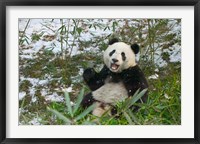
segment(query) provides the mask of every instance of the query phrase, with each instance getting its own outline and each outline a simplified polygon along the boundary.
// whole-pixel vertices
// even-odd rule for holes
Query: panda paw
[[[83,77],[86,82],[90,81],[92,77],[93,78],[96,74],[96,73],[94,69],[93,68],[89,68],[85,70],[83,74]]]
[[[92,93],[90,93],[86,95],[83,97],[82,103],[81,101],[81,106],[85,108],[90,106],[91,105],[95,102],[95,100],[92,95]]]

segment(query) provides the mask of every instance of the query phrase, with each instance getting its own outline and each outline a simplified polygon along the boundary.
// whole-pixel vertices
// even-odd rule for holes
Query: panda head
[[[104,55],[104,62],[107,67],[113,72],[118,73],[122,72],[125,69],[127,69],[136,65],[135,56],[139,51],[139,46],[137,44],[129,45],[123,42],[120,42],[116,39],[112,39],[109,43],[109,45],[107,49],[105,50]]]

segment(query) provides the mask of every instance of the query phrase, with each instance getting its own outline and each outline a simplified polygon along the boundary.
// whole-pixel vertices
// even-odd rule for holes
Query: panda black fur
[[[139,47],[137,44],[129,45],[123,42],[120,42],[116,39],[112,39],[109,43],[108,47],[104,53],[104,66],[98,74],[93,68],[86,69],[83,74],[83,78],[91,90],[92,92],[88,94],[83,98],[82,103],[82,107],[87,107],[96,102],[96,107],[93,111],[93,115],[100,116],[106,111],[112,107],[114,107],[117,102],[122,101],[129,97],[134,95],[134,94],[138,89],[142,90],[148,87],[147,81],[143,73],[135,61],[135,56],[139,51]],[[142,97],[142,101],[145,102],[147,97],[147,93]]]

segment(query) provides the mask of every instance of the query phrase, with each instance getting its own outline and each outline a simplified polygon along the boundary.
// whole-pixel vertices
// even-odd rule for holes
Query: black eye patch
[[[114,54],[116,50],[114,50],[110,52],[109,55],[110,57]]]
[[[122,57],[122,60],[125,61],[126,59],[126,57],[124,52],[121,53]]]

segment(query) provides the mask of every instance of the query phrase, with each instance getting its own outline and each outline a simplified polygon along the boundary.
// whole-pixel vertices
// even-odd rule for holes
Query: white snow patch
[[[49,95],[45,96],[45,100],[48,101],[61,102],[65,101],[64,100],[64,97],[58,95],[58,94],[54,92],[52,95]]]
[[[31,55],[21,55],[19,56],[23,59],[33,59],[33,56]]]
[[[33,103],[37,101],[37,99],[35,95],[35,90],[36,92],[35,88],[29,88],[29,93],[31,97],[32,97],[31,102],[33,102]]]
[[[32,120],[28,122],[30,125],[41,125],[40,121],[43,119],[39,118],[33,118]]]
[[[21,51],[25,54],[29,54],[34,53],[33,49],[28,49]]]
[[[71,86],[67,88],[62,88],[61,87],[62,91],[70,93],[71,91],[72,93],[72,86]]]
[[[101,53],[100,49],[97,47],[96,48],[92,47],[87,47],[89,48],[84,48],[85,53],[86,52],[97,53]]]
[[[23,108],[19,108],[19,114],[24,113],[29,111],[27,110],[26,110]]]
[[[49,80],[40,80],[38,84],[41,85],[45,85],[49,83]]]
[[[84,71],[83,67],[82,69],[81,67],[79,70],[79,75],[81,75],[82,76]]]
[[[20,83],[25,80],[29,81],[30,82],[32,86],[30,87],[29,88],[29,95],[32,97],[31,102],[33,103],[37,101],[38,100],[36,96],[35,97],[35,93],[36,91],[38,86],[45,86],[52,80],[56,80],[60,81],[62,79],[60,78],[51,78],[51,76],[46,74],[45,77],[47,79],[41,80],[37,78],[26,78],[22,76],[20,78]],[[41,96],[44,96],[46,100],[51,101],[63,101],[63,97],[59,96],[55,93],[51,94],[53,95],[48,95],[49,91],[48,93],[49,89],[48,88],[44,88],[40,90]],[[21,100],[24,96],[25,95],[24,92],[20,92],[22,93],[19,93],[19,97]],[[71,87],[67,88],[67,91],[70,92],[72,91],[72,84]]]
[[[35,97],[32,97],[31,102],[33,103],[37,101],[37,97],[33,96]]]
[[[21,100],[26,96],[26,92],[22,91],[24,92],[19,92],[19,100]]]
[[[48,94],[47,91],[48,90],[42,89],[40,92],[42,96],[46,96]]]
[[[30,88],[29,90],[29,94],[33,97],[34,97],[36,89],[35,91],[35,88]]]
[[[159,75],[157,74],[156,74],[149,76],[148,79],[158,79]]]
[[[72,48],[69,48],[69,50],[70,56],[74,56],[77,55],[78,51],[78,47],[76,46]]]
[[[69,87],[65,90],[68,92],[72,92],[72,87]]]
[[[170,62],[180,62],[181,60],[181,46],[177,44],[176,44],[174,45],[173,46],[173,51],[168,53],[170,54]]]
[[[160,48],[158,48],[155,53],[154,56],[154,62],[157,66],[162,67],[168,66],[167,65],[167,63],[164,59],[163,61],[161,54],[162,56],[162,49]]]
[[[44,85],[48,84],[50,80],[46,80],[45,78],[45,80],[41,80],[38,78],[26,78],[22,76],[21,78],[20,76],[20,81],[21,79],[20,83],[21,82],[25,80],[28,80],[32,85],[32,87],[35,87],[39,85]]]

